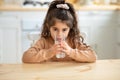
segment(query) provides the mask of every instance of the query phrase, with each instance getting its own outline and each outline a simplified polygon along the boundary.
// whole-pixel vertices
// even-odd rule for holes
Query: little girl
[[[41,38],[37,41],[35,45],[28,49],[23,55],[23,62],[28,63],[38,63],[48,61],[68,61],[85,62],[95,62],[96,60],[96,55],[94,51],[88,46],[84,43],[83,42],[84,40],[80,33],[78,26],[77,19],[76,20],[76,15],[75,11],[73,7],[70,3],[67,3],[63,0],[54,0],[50,5],[45,19],[43,25],[43,29],[41,34]]]

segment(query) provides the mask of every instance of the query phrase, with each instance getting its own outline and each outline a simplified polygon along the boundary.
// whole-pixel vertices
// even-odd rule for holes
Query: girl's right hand
[[[63,48],[62,49],[61,44],[55,44],[50,48],[49,48],[47,56],[51,57],[50,56],[52,57],[59,53],[61,53],[61,52]]]

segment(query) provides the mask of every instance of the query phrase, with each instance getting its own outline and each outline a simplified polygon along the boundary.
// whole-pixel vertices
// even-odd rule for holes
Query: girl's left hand
[[[62,49],[63,47],[62,52],[63,52],[67,54],[68,56],[71,52],[72,49],[64,40],[61,44]]]

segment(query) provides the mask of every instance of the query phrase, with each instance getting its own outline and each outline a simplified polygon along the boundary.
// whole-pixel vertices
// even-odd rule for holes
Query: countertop
[[[112,60],[98,60],[94,63],[83,63],[67,62],[50,62],[35,64],[4,64],[0,64],[0,80],[120,80],[120,59],[116,59]]]
[[[0,11],[36,11],[47,10],[47,8],[42,8],[28,7],[23,7],[15,5],[4,5],[0,6]],[[76,10],[120,10],[120,6],[116,5],[102,5],[96,6],[98,5],[94,5],[92,6],[74,6]]]

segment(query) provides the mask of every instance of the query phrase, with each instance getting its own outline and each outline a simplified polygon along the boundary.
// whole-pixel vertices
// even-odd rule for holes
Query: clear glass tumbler
[[[56,33],[55,35],[55,44],[61,44],[62,41],[65,41],[65,37],[63,33],[59,38]],[[64,58],[66,56],[65,53],[61,52],[61,53],[56,54],[56,58]]]

